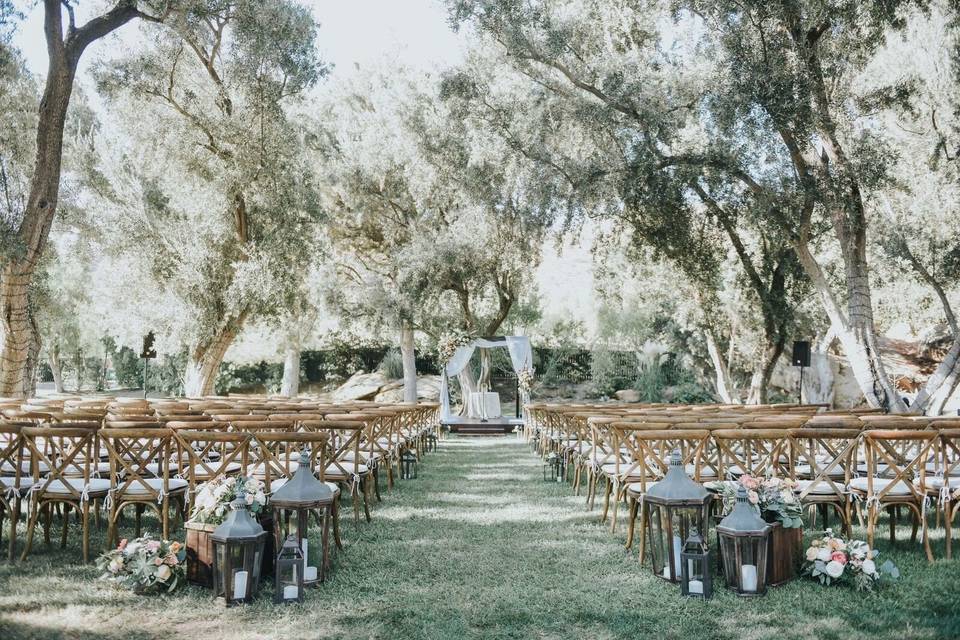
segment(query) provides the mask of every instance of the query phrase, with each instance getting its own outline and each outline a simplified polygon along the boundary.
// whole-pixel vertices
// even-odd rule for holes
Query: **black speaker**
[[[811,347],[809,341],[794,341],[793,345],[792,360],[792,366],[808,367],[810,366],[811,354]]]
[[[143,339],[143,348],[140,357],[144,359],[152,359],[157,357],[157,353],[154,347],[154,343],[155,339],[154,334],[151,330]]]

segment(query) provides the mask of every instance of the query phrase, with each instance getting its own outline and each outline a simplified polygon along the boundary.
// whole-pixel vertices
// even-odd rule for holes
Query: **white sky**
[[[317,42],[324,60],[334,63],[333,78],[352,73],[356,64],[364,66],[391,58],[417,69],[431,69],[455,64],[462,59],[464,35],[453,32],[448,25],[446,10],[440,0],[306,0],[319,26]],[[584,240],[580,246],[568,247],[558,256],[552,242],[544,246],[544,260],[537,274],[547,324],[557,319],[574,317],[585,322],[590,335],[595,325],[592,267],[588,240]],[[46,72],[47,61],[43,30],[43,3],[35,3],[17,30],[13,44],[20,49],[30,70],[40,76]],[[135,44],[139,27],[133,22],[112,35],[93,44],[84,55],[77,79],[86,85],[88,65],[118,46]],[[77,5],[77,22],[82,23],[106,3],[86,0]],[[93,89],[87,92],[94,108],[99,107]]]

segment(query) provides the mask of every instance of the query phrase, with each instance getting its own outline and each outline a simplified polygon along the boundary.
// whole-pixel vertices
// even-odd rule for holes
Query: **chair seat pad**
[[[897,480],[895,485],[884,494],[887,496],[908,496],[913,493],[912,489],[907,483],[902,480]],[[868,478],[864,477],[852,479],[848,485],[850,489],[862,492],[868,491]],[[893,479],[873,477],[873,490],[877,493],[887,489],[887,487],[893,483]]]
[[[46,494],[59,494],[70,495],[72,491],[79,492],[83,491],[85,484],[88,486],[88,495],[93,496],[104,495],[111,489],[111,482],[107,479],[92,478],[86,484],[82,478],[66,478],[64,481],[59,479],[51,481],[47,487],[42,492]]]
[[[797,464],[794,469],[797,476],[801,476],[809,478],[814,472],[811,465],[807,464]],[[845,471],[841,465],[837,465],[830,470],[826,475],[834,480],[838,479],[842,480],[845,479]],[[816,473],[818,475],[822,475],[824,470],[830,461],[822,463],[818,463]]]
[[[836,495],[838,490],[842,492],[845,488],[842,482],[836,484],[837,490],[833,489],[835,487],[825,480],[806,480],[802,479],[796,481],[796,485],[795,489],[796,493],[801,493],[806,491],[808,495]]]
[[[642,478],[641,469],[638,467],[631,469],[632,463],[621,463],[619,472],[622,478],[625,473],[627,478]],[[601,472],[612,477],[617,475],[617,465],[614,463],[609,463],[601,466]]]
[[[939,490],[945,486],[949,487],[951,489],[960,488],[960,477],[952,476],[948,478],[938,477],[927,477],[925,480],[924,485],[927,490]],[[914,481],[919,487],[920,481],[919,477]]]
[[[711,465],[701,464],[700,471],[701,480],[714,478],[718,477],[715,469]],[[695,476],[696,468],[694,464],[685,464],[685,473],[691,477]]]
[[[325,473],[328,476],[341,476],[345,473],[350,475],[357,474],[365,474],[369,472],[369,467],[363,463],[358,465],[351,461],[343,461],[335,464],[333,463],[327,466]]]
[[[15,487],[17,483],[16,477],[7,476],[5,477],[0,477],[0,487],[2,487],[3,491],[11,487]],[[19,484],[19,489],[21,493],[25,492],[33,484],[33,480],[31,478],[21,477]]]
[[[139,496],[148,495],[148,489],[139,481],[134,481],[124,489],[122,483],[117,489],[118,495]],[[168,494],[184,491],[187,489],[189,483],[185,480],[177,478],[172,478],[168,480],[167,490]],[[159,478],[147,478],[143,481],[154,491],[158,491],[163,488],[163,479]]]
[[[644,494],[645,492],[643,485],[643,483],[635,482],[627,484],[627,492],[634,496],[639,496]],[[657,482],[650,482],[646,484],[646,492],[651,488],[657,484]]]

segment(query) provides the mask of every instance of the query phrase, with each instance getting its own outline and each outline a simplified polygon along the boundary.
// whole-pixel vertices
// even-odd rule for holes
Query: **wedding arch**
[[[449,377],[458,375],[466,368],[477,348],[507,348],[514,372],[519,376],[521,371],[526,370],[532,371],[533,357],[531,344],[526,336],[506,336],[504,337],[493,337],[477,338],[457,347],[453,355],[441,369],[440,396],[441,409],[440,407],[441,420],[449,420],[451,416],[449,390]]]

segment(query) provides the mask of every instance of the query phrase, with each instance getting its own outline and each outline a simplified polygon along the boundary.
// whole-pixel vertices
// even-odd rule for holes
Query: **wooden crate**
[[[211,536],[217,525],[188,522],[184,524],[186,531],[186,578],[189,583],[213,589],[213,557],[214,551]]]

